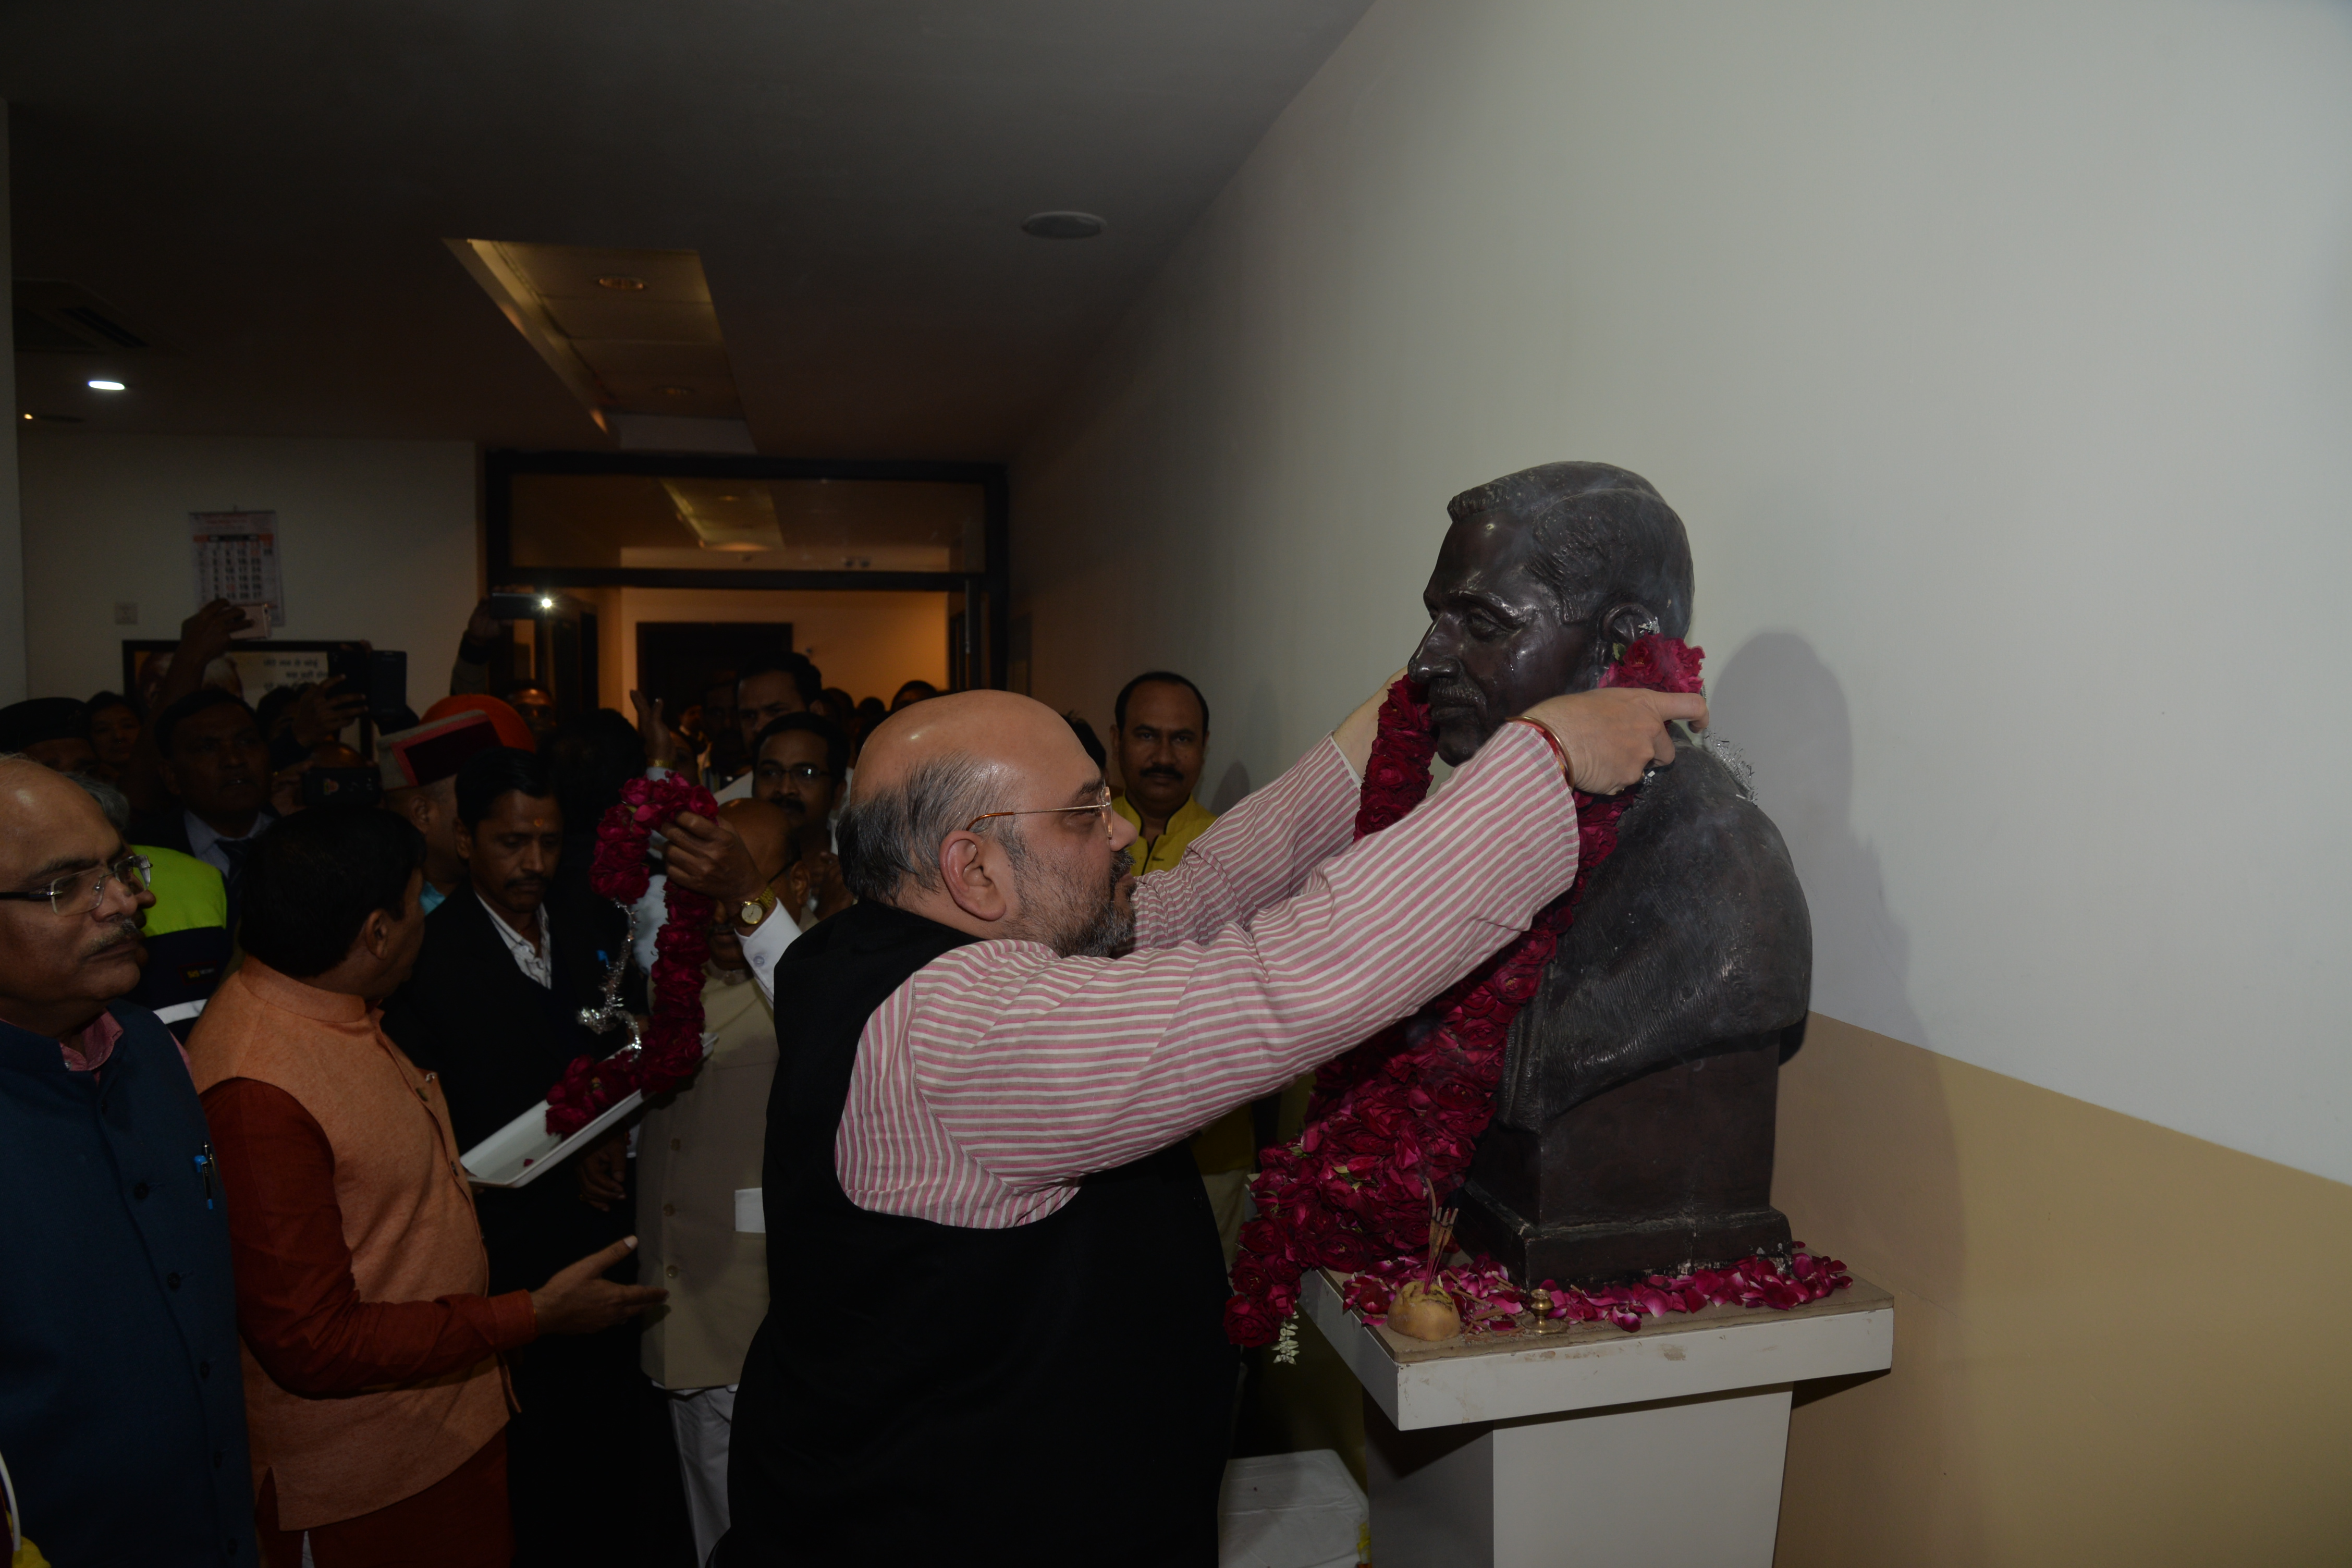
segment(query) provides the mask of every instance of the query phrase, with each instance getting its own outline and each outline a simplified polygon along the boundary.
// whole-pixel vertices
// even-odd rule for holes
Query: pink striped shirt
[[[1040,1220],[1071,1199],[1082,1177],[1169,1145],[1227,1110],[1319,1065],[1423,1004],[1519,932],[1574,877],[1574,805],[1549,745],[1525,726],[1505,726],[1449,784],[1395,827],[1349,848],[1358,783],[1331,741],[1204,832],[1176,868],[1144,879],[1136,887],[1138,951],[1120,959],[1062,958],[1040,943],[998,940],[970,943],[930,963],[891,994],[866,1025],[835,1149],[845,1193],[863,1208],[974,1228],[1001,1228]],[[753,964],[763,990],[772,983],[772,961]]]

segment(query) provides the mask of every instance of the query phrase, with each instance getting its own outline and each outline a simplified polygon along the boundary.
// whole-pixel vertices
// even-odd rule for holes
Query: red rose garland
[[[691,1075],[702,1059],[703,988],[713,901],[671,879],[665,886],[665,921],[657,935],[652,974],[652,1020],[642,1044],[602,1058],[577,1058],[549,1093],[548,1131],[569,1135],[633,1090],[659,1093]],[[623,785],[621,800],[600,820],[590,880],[595,890],[628,909],[643,898],[651,881],[646,848],[652,833],[683,811],[715,816],[716,801],[709,792],[686,775],[673,773],[660,780],[634,779]]]
[[[1523,1327],[1517,1319],[1531,1315],[1532,1321],[1609,1321],[1628,1332],[1638,1331],[1645,1317],[1696,1312],[1711,1304],[1785,1310],[1822,1299],[1852,1283],[1843,1262],[1808,1254],[1800,1244],[1785,1260],[1756,1255],[1727,1267],[1673,1277],[1659,1275],[1595,1291],[1559,1287],[1550,1280],[1533,1289],[1512,1282],[1503,1269],[1484,1260],[1440,1270],[1434,1278],[1457,1306],[1465,1333],[1513,1331]],[[1341,1293],[1344,1304],[1375,1323],[1384,1320],[1402,1284],[1427,1275],[1425,1259],[1416,1255],[1387,1260],[1349,1279]]]
[[[1536,916],[1529,930],[1412,1018],[1391,1026],[1318,1072],[1304,1132],[1293,1146],[1265,1151],[1251,1188],[1260,1216],[1244,1227],[1224,1320],[1229,1339],[1243,1346],[1270,1343],[1297,1306],[1299,1279],[1307,1268],[1327,1268],[1354,1273],[1413,1258],[1426,1247],[1432,1194],[1451,1194],[1459,1185],[1491,1118],[1510,1022],[1533,995],[1595,872],[1616,846],[1616,822],[1639,796],[1639,786],[1609,797],[1575,791],[1580,846],[1576,876],[1569,890]],[[1381,707],[1377,739],[1367,764],[1355,834],[1360,837],[1400,821],[1428,792],[1435,747],[1426,705],[1410,681],[1399,680]],[[1703,651],[1674,639],[1646,636],[1630,646],[1598,684],[1696,693]]]

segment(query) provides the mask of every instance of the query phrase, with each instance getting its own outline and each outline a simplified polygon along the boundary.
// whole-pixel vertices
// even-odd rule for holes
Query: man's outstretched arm
[[[1331,733],[1270,785],[1247,796],[1192,844],[1178,867],[1140,880],[1136,888],[1137,946],[1142,950],[1210,940],[1221,929],[1298,891],[1314,868],[1348,847],[1359,803],[1360,784],[1376,732],[1378,710],[1388,691],[1386,684]]]

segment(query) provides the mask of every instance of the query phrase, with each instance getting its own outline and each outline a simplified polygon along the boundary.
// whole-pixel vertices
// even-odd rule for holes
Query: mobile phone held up
[[[406,720],[406,656],[404,651],[372,649],[361,645],[338,649],[328,656],[328,675],[341,678],[341,690],[365,696],[371,721],[379,731],[401,727]]]
[[[383,794],[381,774],[376,768],[325,768],[313,766],[303,773],[300,781],[300,797],[306,808],[331,804],[370,806],[380,805]]]
[[[542,603],[542,595],[533,593],[499,592],[488,595],[484,611],[493,619],[509,622],[531,619],[552,609],[551,605]]]

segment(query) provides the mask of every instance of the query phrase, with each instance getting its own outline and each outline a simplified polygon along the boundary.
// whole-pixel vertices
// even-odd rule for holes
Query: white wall
[[[123,639],[177,639],[181,621],[196,608],[186,513],[237,508],[277,510],[288,623],[274,635],[288,639],[358,638],[409,653],[410,705],[419,710],[446,690],[449,666],[479,587],[474,448],[468,443],[110,435],[27,426],[22,443],[26,570],[35,589],[26,607],[34,693],[79,696],[120,685]],[[114,625],[116,602],[137,604],[137,626]]]
[[[1217,750],[1262,783],[1409,653],[1448,495],[1524,465],[1569,457],[1618,461],[1654,480],[1690,525],[1720,726],[1755,756],[1761,798],[1790,837],[1816,913],[1819,1010],[1985,1067],[2340,1180],[2352,1176],[2352,1054],[2337,973],[2352,945],[2352,833],[2340,805],[2352,749],[2324,698],[2352,642],[2352,9],[2316,0],[2100,0],[1927,6],[1825,0],[1766,7],[1511,0],[1382,0],[1286,113],[1014,470],[1016,600],[1034,612],[1037,695],[1101,712],[1123,674],[1162,661],[1194,674],[1216,705]]]

